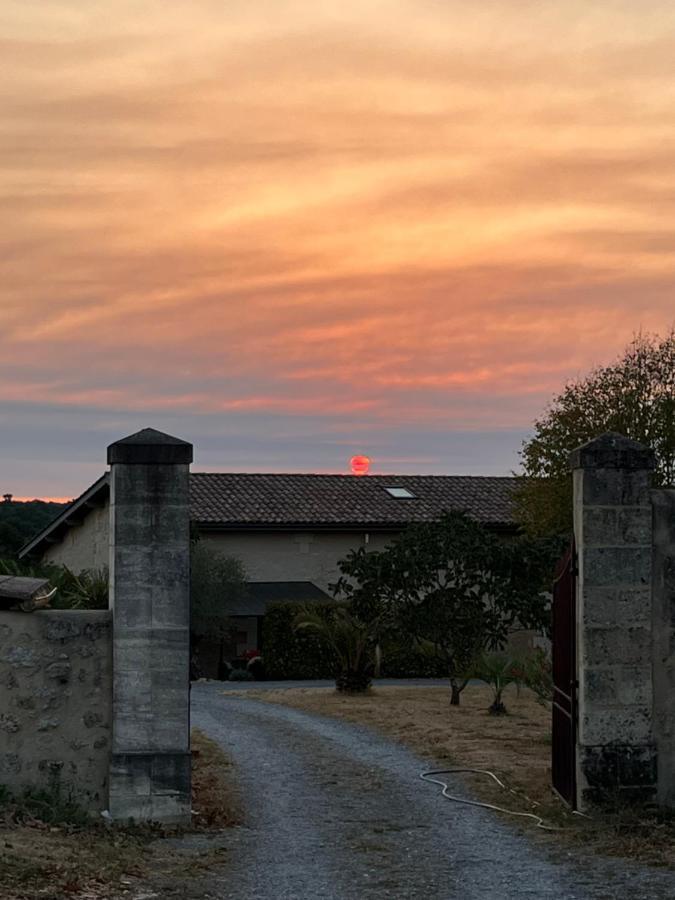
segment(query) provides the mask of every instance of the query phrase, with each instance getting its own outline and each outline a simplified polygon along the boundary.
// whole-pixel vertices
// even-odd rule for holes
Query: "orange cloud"
[[[241,2],[132,6],[124,0],[83,5],[66,0],[56,5],[9,4],[0,52],[7,75],[0,86],[0,200],[5,225],[0,233],[0,403],[31,409],[46,405],[81,409],[335,417],[343,429],[408,422],[472,429],[512,426],[523,429],[566,379],[615,354],[638,328],[663,330],[673,319],[675,172],[672,49],[675,21],[667,5],[489,2],[482,4],[393,0],[371,5]]]

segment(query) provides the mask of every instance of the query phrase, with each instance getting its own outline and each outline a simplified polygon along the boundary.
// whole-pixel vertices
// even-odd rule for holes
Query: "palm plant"
[[[304,609],[295,617],[294,628],[313,634],[332,651],[337,661],[337,670],[335,674],[336,690],[345,693],[363,693],[370,687],[375,668],[377,639],[377,624],[371,622],[367,623],[359,620],[347,607],[341,606],[330,610]]]
[[[0,563],[0,575],[33,577],[47,579],[53,587],[57,588],[57,593],[51,605],[54,609],[108,609],[108,568],[84,570],[77,575],[67,567],[50,564],[34,564],[2,559]]]
[[[477,658],[470,670],[470,677],[482,681],[491,687],[493,694],[493,700],[488,710],[489,714],[497,716],[504,715],[508,712],[502,698],[503,692],[507,686],[514,683],[518,686],[523,682],[524,678],[522,667],[513,657],[505,653],[493,652],[495,653],[485,653]]]

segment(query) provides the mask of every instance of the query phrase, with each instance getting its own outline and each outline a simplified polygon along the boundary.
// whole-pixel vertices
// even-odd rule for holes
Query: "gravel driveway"
[[[619,861],[581,857],[531,839],[484,810],[453,804],[441,798],[439,787],[418,780],[426,764],[410,752],[364,728],[225,693],[219,683],[206,683],[193,686],[193,724],[219,742],[235,762],[245,802],[247,825],[227,832],[228,864],[176,895],[185,897],[278,900],[362,900],[381,898],[455,898],[462,900],[524,898],[602,898],[607,900],[675,898],[675,875],[662,870],[648,870]]]

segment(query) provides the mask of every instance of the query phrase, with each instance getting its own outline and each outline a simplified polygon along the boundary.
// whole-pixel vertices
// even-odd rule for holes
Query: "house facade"
[[[513,507],[514,478],[504,477],[391,475],[353,475],[196,473],[190,475],[190,510],[192,526],[203,540],[225,555],[240,558],[248,577],[248,597],[228,614],[236,622],[237,638],[229,653],[236,655],[260,646],[262,619],[270,602],[330,599],[332,584],[339,578],[339,561],[358,546],[380,551],[409,524],[434,521],[447,510],[462,510],[488,528],[508,535],[516,531]],[[66,565],[75,572],[102,568],[108,564],[109,517],[109,479],[106,473],[21,550],[21,558]]]

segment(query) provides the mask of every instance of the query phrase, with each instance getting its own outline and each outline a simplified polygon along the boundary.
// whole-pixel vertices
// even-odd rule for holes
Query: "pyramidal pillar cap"
[[[193,444],[151,428],[146,428],[107,446],[107,461],[109,465],[120,464],[128,464],[149,465],[158,464],[165,465],[190,464],[193,460]]]
[[[657,464],[654,452],[648,447],[618,433],[608,432],[584,444],[573,451],[569,457],[569,465],[571,469],[592,469],[597,468],[631,470],[653,470]]]

